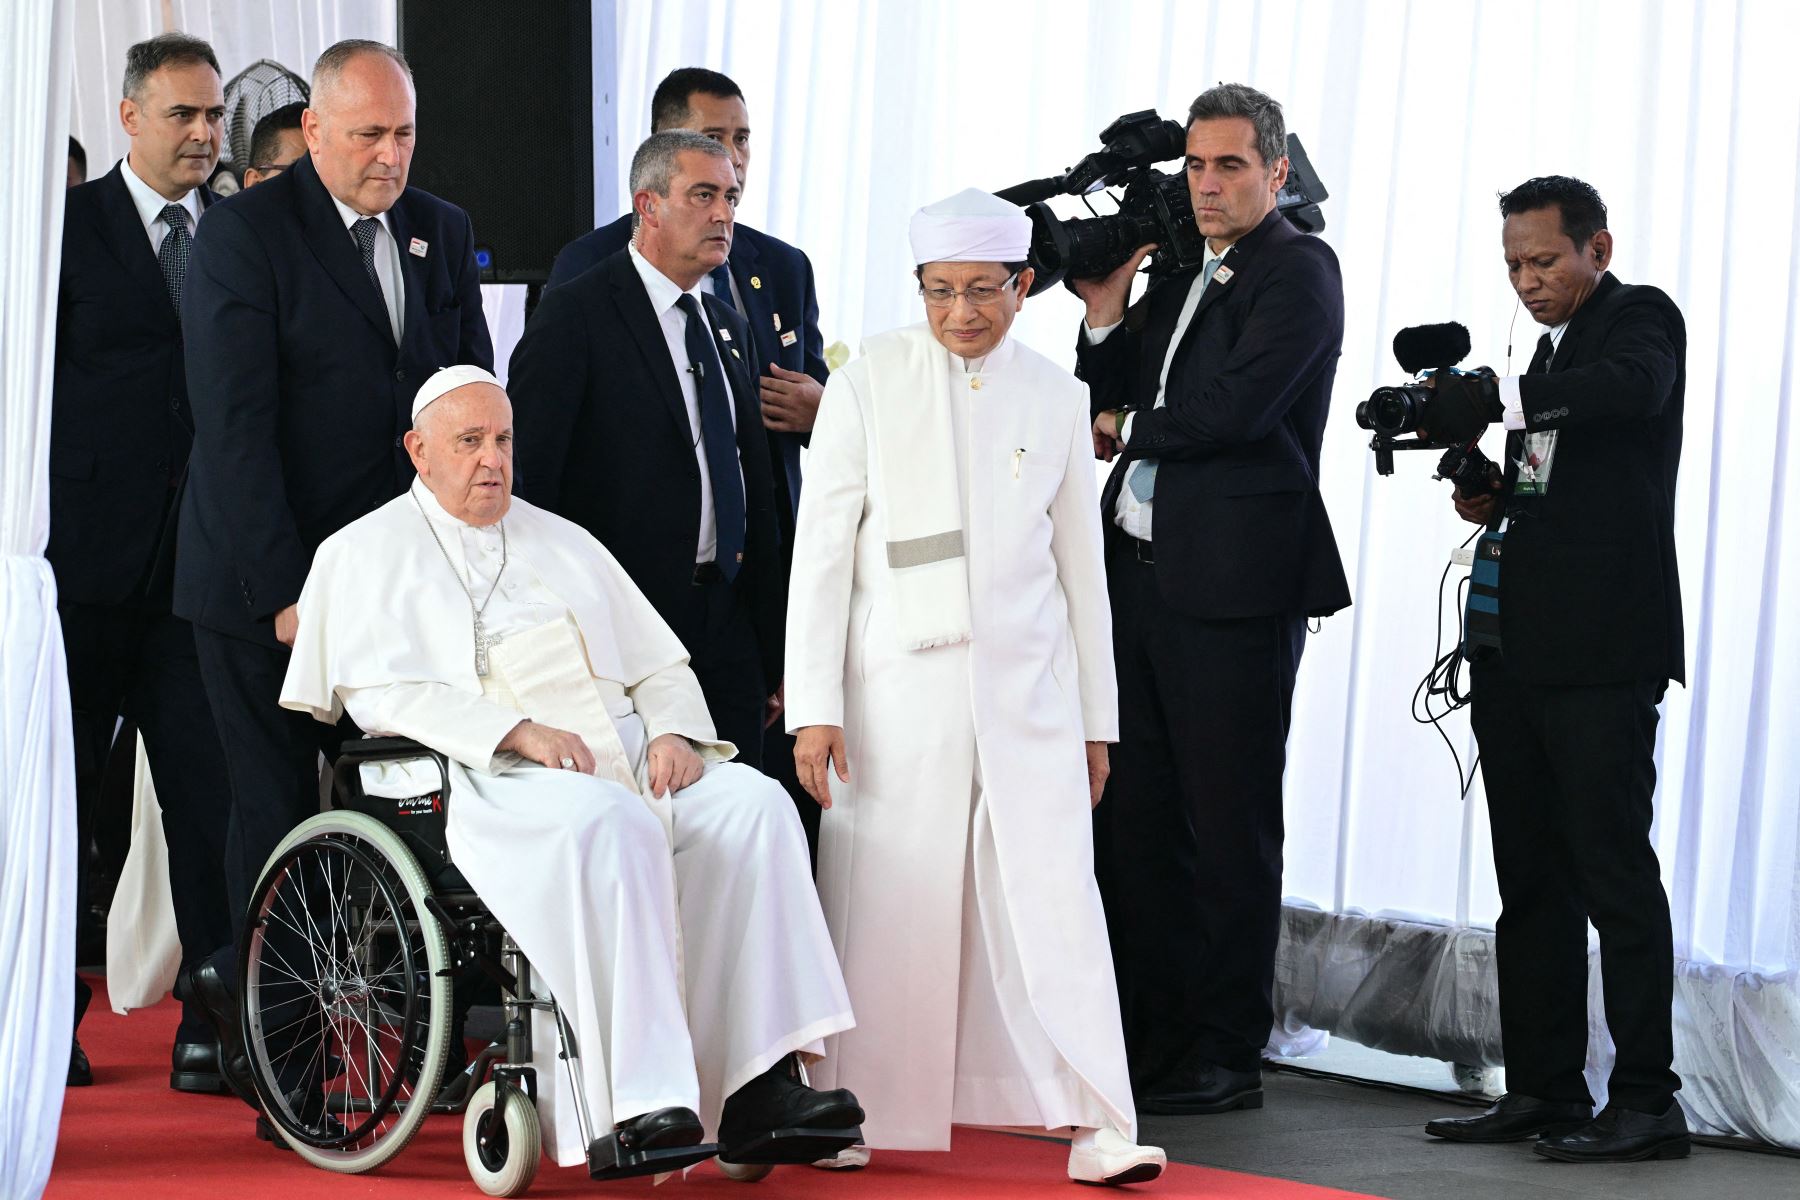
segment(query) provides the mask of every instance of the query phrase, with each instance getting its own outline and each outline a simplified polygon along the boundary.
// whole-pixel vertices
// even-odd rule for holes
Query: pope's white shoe
[[[867,1147],[857,1144],[845,1148],[833,1157],[817,1160],[811,1164],[818,1168],[832,1170],[858,1170],[867,1166],[871,1158],[871,1152]]]
[[[1090,1143],[1078,1135],[1071,1147],[1068,1169],[1069,1177],[1075,1182],[1098,1185],[1117,1185],[1149,1182],[1159,1177],[1167,1163],[1166,1153],[1160,1147],[1135,1145],[1118,1131],[1109,1127],[1097,1129]]]

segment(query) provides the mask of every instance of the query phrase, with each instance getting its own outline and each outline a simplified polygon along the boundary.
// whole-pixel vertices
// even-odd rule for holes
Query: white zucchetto
[[[489,371],[474,365],[460,364],[441,369],[434,374],[421,386],[412,403],[411,413],[415,424],[421,411],[434,401],[450,391],[470,384],[485,383],[504,388],[499,380]]]
[[[1024,210],[979,189],[970,188],[922,208],[911,218],[909,234],[915,264],[922,265],[934,262],[1017,262],[1027,259],[1032,227],[1031,220]]]

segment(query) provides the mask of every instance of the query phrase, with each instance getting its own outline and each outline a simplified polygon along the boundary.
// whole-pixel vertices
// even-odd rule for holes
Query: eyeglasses
[[[983,307],[997,303],[1017,279],[1017,273],[1008,277],[1001,285],[978,284],[959,291],[946,288],[920,288],[920,294],[928,306],[936,308],[950,308],[959,296],[973,306]]]
[[[251,169],[256,170],[266,176],[270,176],[287,170],[290,164],[271,164],[265,165],[257,164],[253,164]]]

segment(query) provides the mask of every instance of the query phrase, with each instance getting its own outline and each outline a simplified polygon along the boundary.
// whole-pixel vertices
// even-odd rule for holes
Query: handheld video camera
[[[1495,376],[1488,366],[1465,371],[1455,367],[1472,349],[1467,329],[1455,322],[1404,328],[1394,337],[1393,350],[1401,368],[1414,376],[1413,382],[1377,388],[1366,401],[1359,404],[1354,415],[1359,426],[1374,433],[1369,446],[1375,454],[1378,475],[1392,475],[1395,451],[1443,449],[1434,478],[1451,480],[1466,497],[1494,491],[1490,471],[1494,464],[1475,444],[1440,440],[1431,434],[1430,410],[1436,394],[1424,381],[1440,374]]]
[[[1035,295],[1066,277],[1075,279],[1103,277],[1124,262],[1138,246],[1157,243],[1146,272],[1155,276],[1202,265],[1206,257],[1205,239],[1197,227],[1183,171],[1159,172],[1152,164],[1183,157],[1186,133],[1176,121],[1161,119],[1153,109],[1120,116],[1098,135],[1104,148],[1087,156],[1063,174],[1024,182],[995,192],[999,198],[1024,207],[1034,223],[1028,259],[1035,276],[1030,294]],[[1304,232],[1319,233],[1325,225],[1318,203],[1329,196],[1296,136],[1288,135],[1289,175],[1275,202],[1285,218]],[[1062,194],[1084,196],[1113,187],[1122,188],[1115,212],[1086,218],[1060,218],[1044,202]]]

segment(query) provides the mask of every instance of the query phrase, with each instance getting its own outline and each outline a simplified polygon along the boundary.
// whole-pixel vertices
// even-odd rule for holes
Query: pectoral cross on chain
[[[501,639],[488,635],[480,613],[475,613],[473,620],[473,628],[475,663],[475,671],[478,677],[486,677],[489,673],[489,649],[494,645],[498,644]]]

